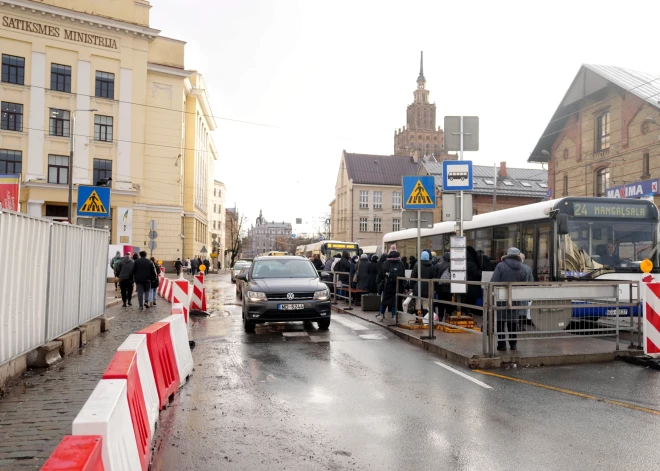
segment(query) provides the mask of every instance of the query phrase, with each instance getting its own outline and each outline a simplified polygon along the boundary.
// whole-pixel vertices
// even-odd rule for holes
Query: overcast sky
[[[509,166],[539,167],[525,162],[582,63],[608,64],[659,74],[657,21],[660,9],[658,0],[638,1],[579,0],[546,2],[526,1],[346,1],[320,2],[312,0],[186,0],[152,0],[151,26],[161,30],[163,35],[186,41],[186,67],[203,73],[210,93],[211,105],[218,124],[214,139],[219,155],[214,177],[227,184],[227,207],[235,205],[253,222],[261,208],[267,220],[294,222],[299,216],[306,226],[294,226],[294,233],[307,230],[328,215],[342,151],[392,155],[394,130],[406,124],[405,108],[412,102],[419,69],[419,51],[424,50],[424,72],[432,103],[437,103],[437,122],[441,124],[445,115],[476,115],[480,117],[480,152],[464,155],[478,164],[487,165],[506,160]]]

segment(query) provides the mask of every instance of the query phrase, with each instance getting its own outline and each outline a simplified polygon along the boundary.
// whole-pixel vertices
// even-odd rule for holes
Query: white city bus
[[[647,257],[653,262],[653,273],[658,273],[658,209],[652,202],[645,200],[586,197],[567,197],[473,216],[473,221],[464,221],[464,231],[468,246],[472,246],[477,252],[483,273],[481,281],[489,281],[495,266],[510,246],[518,247],[526,256],[525,263],[531,267],[535,281],[598,280],[641,280],[642,274],[639,265]],[[449,248],[450,236],[455,235],[456,222],[440,222],[431,229],[422,229],[421,247],[434,251],[439,258]],[[416,255],[416,228],[385,234],[383,241],[384,249],[395,243],[401,256]]]

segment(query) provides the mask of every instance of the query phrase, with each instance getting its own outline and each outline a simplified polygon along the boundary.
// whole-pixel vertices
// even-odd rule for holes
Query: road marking
[[[368,330],[369,328],[365,326],[363,326],[357,323],[343,318],[335,315],[336,316],[332,316],[332,320],[336,321],[349,328],[356,331],[363,330]]]
[[[379,334],[362,334],[358,337],[368,340],[378,340],[387,339],[387,337]]]
[[[309,335],[307,332],[301,332],[296,331],[292,332],[282,332],[282,335],[285,337],[305,337]]]
[[[484,388],[489,389],[493,388],[487,384],[480,381],[462,372],[442,363],[437,361],[434,362],[434,363],[472,382]]]
[[[481,374],[499,378],[528,385],[546,389],[583,398],[602,402],[647,413],[654,415],[660,415],[660,410],[652,409],[639,406],[619,401],[607,399],[606,398],[578,392],[562,388],[512,377],[496,373],[475,369],[474,372]]]

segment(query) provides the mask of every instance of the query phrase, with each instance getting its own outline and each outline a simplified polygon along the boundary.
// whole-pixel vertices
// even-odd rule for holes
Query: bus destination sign
[[[647,218],[650,216],[648,206],[639,204],[623,203],[575,202],[573,205],[574,217],[586,217],[603,218],[607,217],[618,218]]]
[[[326,248],[337,249],[356,249],[356,244],[346,244],[332,243],[328,243]]]

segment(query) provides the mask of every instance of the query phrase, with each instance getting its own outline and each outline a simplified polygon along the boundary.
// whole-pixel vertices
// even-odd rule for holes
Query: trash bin
[[[377,294],[363,294],[361,297],[361,305],[363,311],[378,311],[380,308],[381,300],[381,296]]]

